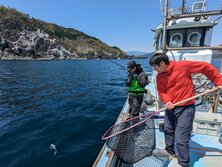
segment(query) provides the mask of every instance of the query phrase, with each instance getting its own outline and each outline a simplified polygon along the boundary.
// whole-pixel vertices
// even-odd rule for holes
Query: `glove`
[[[125,81],[126,86],[130,86],[133,79],[133,76],[129,74],[128,73],[128,77]]]
[[[131,76],[135,79],[137,79],[137,76],[139,76],[135,73]]]
[[[135,74],[136,71],[136,67],[133,68],[128,71],[130,75],[131,73],[131,75]]]

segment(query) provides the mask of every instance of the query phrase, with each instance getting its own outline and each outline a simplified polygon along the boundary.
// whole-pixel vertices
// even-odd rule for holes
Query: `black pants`
[[[130,115],[134,117],[135,116],[139,116],[139,113],[141,105],[143,101],[143,95],[129,95],[129,102],[128,100],[130,108],[129,112],[130,114]]]
[[[193,105],[188,105],[190,106],[175,107],[174,109],[170,110],[166,110],[165,115],[164,129],[165,135],[166,150],[171,153],[175,153],[174,150],[174,143],[175,141],[176,145],[178,152],[178,163],[184,167],[189,167],[189,160],[190,162],[189,155],[189,142],[191,135],[192,128],[195,112],[195,106]]]

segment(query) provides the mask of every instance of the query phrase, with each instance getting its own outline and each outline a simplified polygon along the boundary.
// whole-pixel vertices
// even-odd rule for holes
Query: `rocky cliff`
[[[111,47],[104,43],[98,39],[90,36],[72,28],[66,28],[53,24],[49,23],[33,18],[28,15],[11,8],[6,8],[0,5],[0,59],[84,59],[121,58],[125,58],[127,55],[117,47]]]

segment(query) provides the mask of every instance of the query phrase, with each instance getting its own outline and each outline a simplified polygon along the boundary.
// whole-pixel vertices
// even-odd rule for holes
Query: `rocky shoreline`
[[[25,60],[23,61],[28,60],[34,60],[38,61],[42,60],[40,61],[44,60],[42,61],[47,60],[47,61],[50,60],[89,60],[86,58],[77,58],[63,59],[57,59],[50,57],[35,58],[27,57],[20,57],[8,56],[4,57],[6,56],[2,56],[0,59],[0,61],[9,60],[21,60],[21,61]]]
[[[116,59],[121,58],[127,58],[127,54],[117,47],[115,46],[110,46],[98,39],[73,28],[66,28],[53,23],[48,23],[44,21],[36,19],[26,14],[20,12],[15,9],[8,7],[0,6],[0,59],[5,60],[5,59],[10,60],[24,60],[29,59],[33,60],[35,59],[40,60],[44,59],[51,60],[65,60],[88,59],[101,59],[112,58]]]
[[[19,37],[18,39],[14,41],[10,41],[9,39],[5,39],[4,36],[0,37],[0,44],[1,52],[0,50],[1,60],[17,60],[38,59],[46,59],[50,60],[55,59],[77,59],[80,57],[75,53],[71,53],[67,50],[61,45],[60,44],[58,40],[49,38],[49,34],[42,32],[38,29],[37,31],[29,31],[25,30],[19,33]]]

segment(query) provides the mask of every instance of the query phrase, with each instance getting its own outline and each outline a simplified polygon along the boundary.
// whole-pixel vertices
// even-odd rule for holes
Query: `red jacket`
[[[216,68],[215,68],[210,64],[205,62],[183,61],[178,62],[170,61],[169,65],[164,73],[159,73],[157,76],[157,89],[159,94],[161,98],[164,103],[171,101],[173,104],[180,101],[191,97],[194,96],[194,86],[192,80],[191,74],[195,74],[200,73],[204,74],[205,76],[215,84],[215,86],[222,85],[222,76]],[[195,103],[195,100],[191,100],[180,105],[181,106],[193,104]]]

